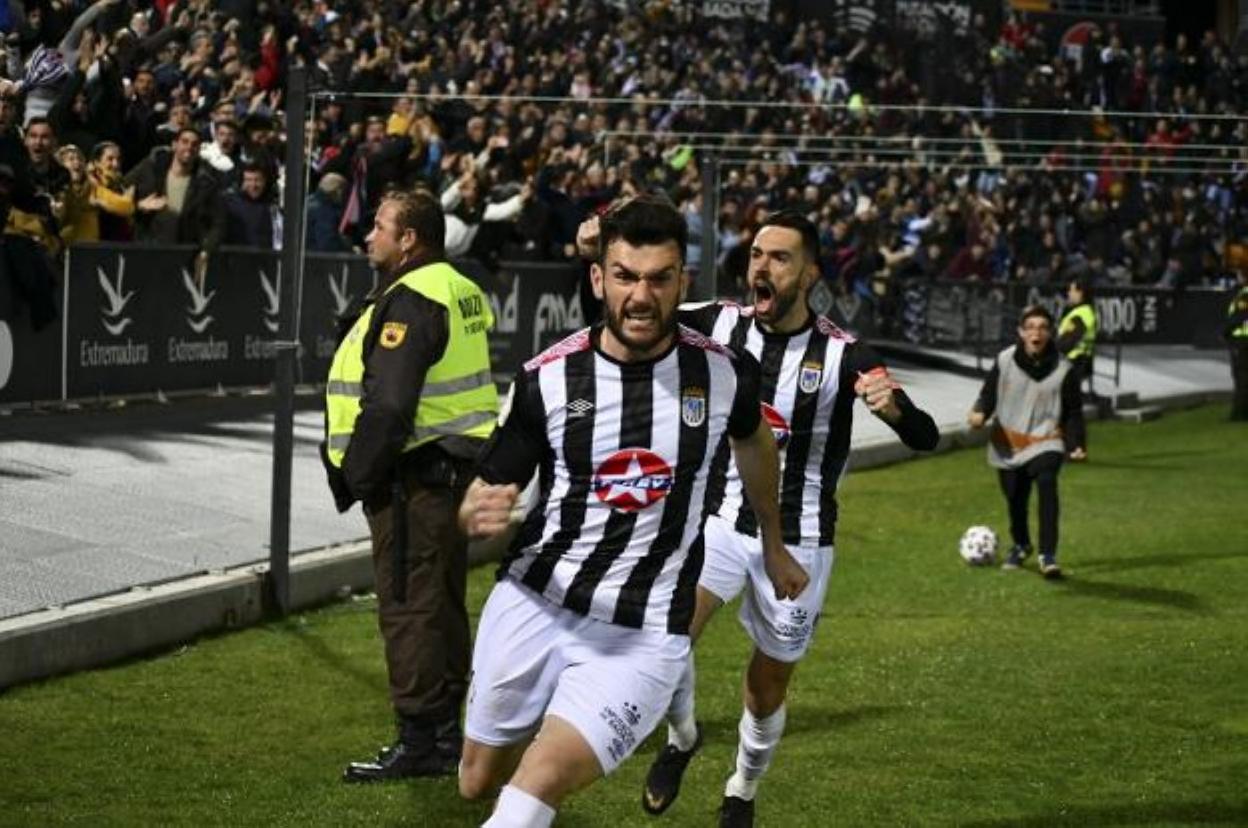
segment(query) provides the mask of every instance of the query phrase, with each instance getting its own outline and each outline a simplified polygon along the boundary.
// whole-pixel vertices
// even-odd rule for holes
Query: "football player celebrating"
[[[739,620],[755,644],[744,677],[744,707],[740,721],[735,773],[728,779],[720,810],[721,826],[752,825],[756,790],[781,738],[786,721],[785,698],[796,664],[809,648],[825,597],[833,564],[837,484],[845,471],[849,454],[854,400],[859,398],[913,450],[932,450],[940,437],[932,418],[910,401],[874,350],[808,309],[808,294],[819,278],[819,242],[815,225],[796,211],[781,211],[766,218],[752,241],[747,278],[754,299],[751,308],[719,302],[682,309],[681,320],[734,350],[755,356],[761,367],[760,394],[764,416],[772,428],[781,454],[780,519],[785,544],[810,577],[810,586],[796,599],[779,598],[767,586],[752,494],[744,490],[725,447],[717,459],[717,474],[708,493],[705,560],[698,584],[696,609],[690,630],[694,641],[717,609],[744,591]],[[692,656],[668,711],[669,739],[650,768],[643,792],[643,809],[657,816],[677,798],[684,771],[703,741],[694,714],[694,673]],[[577,244],[588,245],[595,233],[592,219],[581,227]]]
[[[677,324],[687,232],[682,216],[666,202],[640,198],[617,207],[602,222],[600,251],[591,273],[595,292],[605,303],[605,324],[579,332],[530,361],[517,375],[509,411],[486,450],[459,514],[468,534],[487,537],[505,530],[520,487],[538,470],[540,494],[512,545],[479,623],[467,709],[459,790],[467,798],[486,797],[507,781],[487,826],[548,826],[562,800],[620,765],[662,719],[688,661],[706,501],[714,458],[731,441],[742,487],[757,506],[763,564],[775,600],[798,598],[809,579],[781,542],[780,510],[776,501],[778,462],[772,431],[760,418],[757,362]]]

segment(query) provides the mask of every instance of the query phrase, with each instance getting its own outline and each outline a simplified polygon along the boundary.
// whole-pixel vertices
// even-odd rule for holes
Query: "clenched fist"
[[[896,422],[902,415],[896,401],[894,392],[901,387],[889,374],[885,367],[879,366],[864,373],[860,373],[854,387],[855,394],[861,397],[869,410],[891,422]]]
[[[478,478],[473,480],[466,493],[458,513],[461,529],[471,538],[487,538],[498,534],[508,528],[512,510],[518,498],[520,490],[516,484],[497,485],[487,484]]]
[[[809,583],[809,577],[806,571],[782,545],[764,555],[764,568],[773,586],[777,600],[795,599],[802,593]]]

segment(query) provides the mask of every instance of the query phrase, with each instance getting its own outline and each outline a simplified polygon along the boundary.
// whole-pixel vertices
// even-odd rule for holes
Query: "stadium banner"
[[[300,344],[296,378],[300,384],[324,383],[337,345],[340,320],[353,313],[377,286],[377,276],[365,258],[352,254],[309,254],[305,257],[300,306],[297,313]],[[276,334],[275,327],[268,336],[272,340]]]
[[[584,318],[578,293],[581,268],[559,263],[501,262],[497,274],[490,274],[482,268],[464,273],[479,281],[489,296],[495,317],[495,328],[490,338],[491,361],[496,380],[509,380],[525,361],[573,331],[584,327]]]
[[[265,384],[272,379],[272,326],[278,316],[279,274],[275,256],[224,250],[213,255],[201,279],[195,268],[196,249],[189,246],[118,247],[109,245],[83,245],[70,248],[64,307],[66,336],[63,396],[70,398],[99,396]]]
[[[902,317],[908,321],[923,318],[922,335],[908,337],[929,344],[961,345],[970,344],[1000,345],[1013,340],[1020,309],[1031,304],[1042,304],[1059,320],[1065,308],[1065,284],[1039,286],[1019,284],[998,285],[961,282],[934,282],[925,290],[905,290]],[[1129,344],[1192,344],[1202,347],[1218,347],[1219,313],[1223,313],[1230,296],[1225,290],[1195,288],[1184,291],[1147,287],[1106,287],[1097,289],[1094,300],[1098,318],[1098,336],[1101,340]]]
[[[751,19],[759,21],[765,21],[769,19],[770,7],[770,0],[702,0],[702,16],[730,19]]]
[[[61,393],[62,330],[60,317],[35,331],[29,311],[18,298],[16,285],[10,274],[0,272],[0,405],[22,404],[57,399]],[[61,299],[58,295],[55,299],[59,306]]]
[[[37,358],[22,359],[22,372],[0,385],[0,401],[66,399],[266,385],[272,381],[281,308],[281,268],[277,252],[225,247],[212,255],[201,283],[196,275],[194,247],[120,246],[97,244],[74,246],[67,256],[63,348],[61,331],[40,335]],[[566,264],[503,262],[495,273],[471,259],[453,263],[462,272],[480,284],[490,300],[497,322],[489,341],[496,379],[504,382],[531,356],[584,324],[577,291],[580,269]],[[311,254],[306,257],[297,315],[299,336],[298,382],[322,383],[336,347],[340,322],[376,288],[376,276],[365,258],[356,255]],[[7,319],[17,314],[5,310],[5,329],[21,330],[20,336],[0,334],[0,354],[34,351],[28,331]]]
[[[1126,344],[1191,344],[1200,347],[1217,347],[1224,344],[1220,339],[1220,323],[1229,299],[1229,292],[1210,288],[1195,288],[1179,291],[1170,289],[1143,287],[1097,288],[1093,300],[1097,315],[1098,339]],[[1060,320],[1066,304],[1064,285],[1028,288],[1019,307],[1031,304],[1043,304]]]
[[[863,34],[879,27],[887,29],[904,29],[930,39],[935,37],[964,36],[970,31],[976,15],[983,15],[986,29],[992,33],[1000,30],[1001,4],[995,0],[796,0],[796,18],[817,20],[837,31],[847,31]]]

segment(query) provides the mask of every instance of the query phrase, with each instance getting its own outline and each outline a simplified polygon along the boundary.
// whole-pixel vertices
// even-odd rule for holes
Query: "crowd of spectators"
[[[723,290],[740,283],[752,230],[769,209],[798,206],[817,218],[824,240],[824,273],[833,289],[874,301],[915,278],[1042,282],[1082,274],[1097,282],[1184,286],[1220,278],[1248,231],[1248,57],[1235,55],[1214,36],[1133,43],[1110,24],[1075,49],[1055,45],[1041,24],[1010,16],[993,28],[979,15],[959,26],[938,17],[925,28],[888,27],[865,32],[788,17],[776,2],[768,21],[702,19],[700,3],[554,0],[507,4],[468,0],[214,0],[12,0],[0,4],[4,78],[0,79],[0,186],[7,246],[35,244],[55,257],[68,242],[190,243],[209,253],[221,243],[273,248],[281,242],[284,141],[283,95],[290,66],[307,66],[315,95],[308,136],[311,177],[305,220],[309,250],[346,251],[362,247],[376,205],[389,187],[425,186],[440,195],[448,213],[448,249],[456,257],[558,259],[571,257],[580,220],[630,192],[663,191],[686,212],[695,241],[702,237],[702,165],[717,157],[716,234]]]

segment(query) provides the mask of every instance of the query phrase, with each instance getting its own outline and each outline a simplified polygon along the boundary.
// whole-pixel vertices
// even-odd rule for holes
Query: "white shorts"
[[[497,748],[527,740],[537,733],[544,715],[555,715],[571,724],[593,749],[605,775],[615,769],[650,733],[663,718],[688,659],[690,637],[628,628],[591,618],[557,606],[507,577],[494,587],[483,610],[473,654],[473,675],[467,702],[465,736],[479,743]]]
[[[789,551],[810,577],[809,585],[796,600],[777,600],[772,584],[765,571],[760,539],[737,533],[729,521],[712,515],[705,524],[705,558],[698,585],[727,603],[739,595],[748,581],[749,587],[740,607],[739,620],[758,649],[777,661],[792,662],[800,660],[809,648],[828,588],[834,557],[833,547],[789,547]]]

